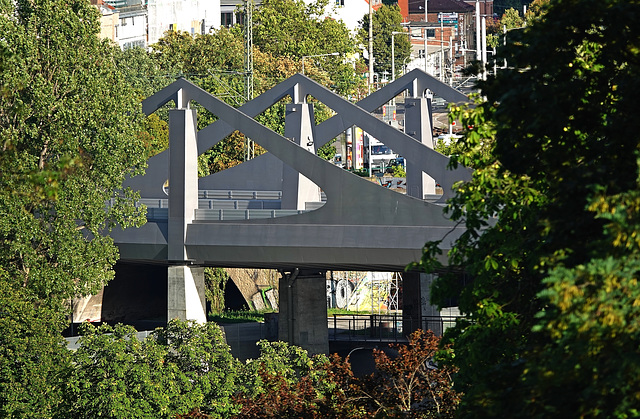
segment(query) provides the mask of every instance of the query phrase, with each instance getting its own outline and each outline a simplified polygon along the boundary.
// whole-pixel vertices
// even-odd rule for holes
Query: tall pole
[[[424,51],[424,69],[425,73],[428,73],[427,67],[428,61],[428,49],[427,51],[428,45],[427,37],[428,35],[428,31],[426,27],[423,30]]]
[[[480,27],[480,5],[478,0],[476,0],[475,19],[476,23],[475,27],[476,29],[476,59],[479,63],[481,60],[481,50]]]
[[[487,55],[486,34],[486,17],[483,17],[482,20],[482,70],[483,80],[486,80],[486,73]]]
[[[440,15],[440,32],[441,38],[440,59],[440,79],[444,84],[444,41],[443,22],[442,15]]]
[[[393,82],[395,79],[395,44],[394,40],[395,32],[392,32],[391,37],[391,58],[392,70],[391,81]]]
[[[449,38],[449,50],[450,48],[449,54],[449,58],[451,65],[451,76],[449,84],[451,86],[453,86],[454,73],[455,69],[454,47],[453,42],[453,38],[451,35]]]
[[[396,77],[395,76],[395,41],[394,37],[399,34],[410,35],[410,32],[400,31],[392,31],[391,36],[391,52],[392,74],[391,81],[394,81]]]
[[[245,37],[246,45],[245,68],[246,98],[247,102],[253,100],[253,37],[252,24],[253,0],[246,0],[245,9]],[[245,161],[251,160],[254,156],[254,143],[250,138],[246,137],[246,150]]]
[[[369,93],[371,93],[371,89],[373,85],[373,79],[374,81],[373,72],[373,64],[374,60],[373,53],[373,13],[372,0],[368,0],[369,6],[369,43],[368,47],[369,51]]]
[[[424,3],[425,16],[424,20],[426,24],[428,21],[428,0],[425,0]]]

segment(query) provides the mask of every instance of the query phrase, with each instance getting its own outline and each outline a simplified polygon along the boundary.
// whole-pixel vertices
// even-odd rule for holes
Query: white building
[[[337,20],[341,20],[350,31],[355,34],[360,26],[360,22],[369,12],[369,2],[366,0],[331,0],[325,12],[325,17],[329,17]],[[375,10],[381,3],[381,0],[372,0],[372,6]],[[304,0],[308,3],[310,0]]]
[[[116,28],[117,36],[117,42],[122,49],[137,47],[145,48],[147,45],[147,13],[146,9],[142,3],[138,1],[138,4],[133,4],[117,9],[119,13],[119,24]]]
[[[156,43],[168,30],[179,31],[184,31],[193,34],[207,34],[211,28],[219,28],[221,23],[221,17],[220,0],[148,0],[147,4],[148,18],[148,45]]]
[[[221,19],[220,0],[91,0],[101,12],[101,37],[110,39],[124,49],[134,47],[141,47],[145,48],[157,42],[169,30],[189,32],[193,35],[209,33],[211,29],[220,28]]]

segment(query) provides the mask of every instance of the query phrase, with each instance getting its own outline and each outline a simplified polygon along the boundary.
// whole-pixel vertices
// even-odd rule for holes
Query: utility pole
[[[248,102],[253,99],[253,32],[252,28],[253,26],[252,16],[254,5],[252,0],[246,0],[245,5],[245,47],[246,51],[245,56],[245,81],[246,101]],[[245,161],[252,159],[255,155],[255,146],[253,141],[247,137],[246,140],[246,150]]]

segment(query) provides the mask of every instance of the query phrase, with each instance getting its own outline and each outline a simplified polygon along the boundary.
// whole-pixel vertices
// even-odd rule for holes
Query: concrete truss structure
[[[172,100],[178,108],[170,111],[170,145],[168,150],[150,159],[147,174],[129,180],[126,185],[140,191],[146,203],[156,202],[169,208],[149,208],[149,222],[141,228],[116,231],[112,234],[124,261],[207,266],[291,269],[402,271],[407,264],[420,259],[425,241],[441,240],[445,250],[462,231],[443,215],[443,201],[450,196],[454,182],[471,178],[468,169],[448,170],[449,159],[432,149],[430,103],[427,94],[429,90],[451,102],[467,101],[465,96],[419,70],[414,70],[354,105],[303,75],[297,74],[236,110],[183,78],[144,101],[143,108],[148,115]],[[396,193],[346,171],[315,155],[315,150],[354,125],[358,126],[407,158],[408,195]],[[201,179],[197,179],[197,157],[234,131],[238,129],[270,152],[233,168]],[[279,193],[281,208],[261,211],[257,220],[248,209],[240,219],[223,219],[221,210],[203,208],[202,201],[208,193],[239,190],[256,195],[264,190]],[[405,90],[409,91],[403,132],[375,118],[371,112]],[[285,137],[256,122],[254,117],[288,95],[291,99],[285,120]],[[220,119],[196,133],[196,112],[188,105],[194,100]],[[336,115],[315,127],[309,95],[335,110]],[[432,178],[442,186],[444,193],[436,202],[424,201],[425,197],[435,197],[428,189],[428,178]],[[320,202],[320,192],[319,187],[327,199],[309,211],[304,208],[311,196]],[[302,194],[308,194],[303,201],[297,198]]]

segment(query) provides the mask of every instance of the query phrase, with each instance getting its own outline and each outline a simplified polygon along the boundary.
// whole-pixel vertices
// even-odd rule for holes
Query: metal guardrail
[[[332,319],[333,325],[329,331],[330,340],[397,342],[406,342],[408,334],[417,329],[430,330],[440,337],[447,328],[454,326],[458,316],[423,316],[419,319],[400,313],[393,314],[379,314],[363,315],[359,314],[347,315],[340,315],[334,314]]]
[[[305,210],[281,210],[282,191],[276,191],[199,190],[198,195],[198,208],[195,214],[195,220],[202,221],[226,221],[275,218],[300,214],[320,208],[326,201],[326,196],[322,195],[322,202],[307,202]],[[168,198],[142,198],[136,202],[136,206],[146,205],[147,209],[147,220],[152,221],[163,221],[168,219]],[[113,199],[107,203],[108,207],[113,205]]]
[[[249,209],[245,210],[237,209],[221,209],[215,210],[197,209],[195,216],[195,220],[200,221],[219,221],[240,220],[259,219],[274,218],[301,214],[307,211],[302,210],[289,210]]]
[[[223,199],[256,200],[282,200],[282,191],[257,191],[235,190],[200,190],[197,196],[201,199]]]

